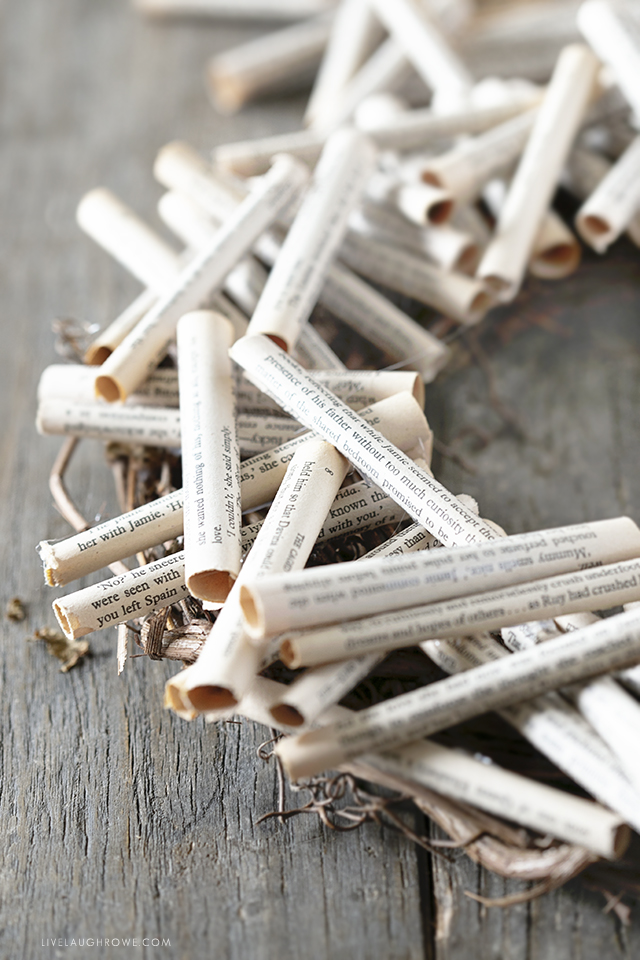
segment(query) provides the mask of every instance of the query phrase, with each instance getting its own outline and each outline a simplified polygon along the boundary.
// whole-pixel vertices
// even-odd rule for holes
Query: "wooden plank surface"
[[[477,870],[461,853],[450,862],[432,860],[403,838],[371,824],[352,834],[335,835],[310,818],[258,825],[256,819],[276,804],[275,773],[254,754],[269,733],[253,725],[184,723],[162,710],[162,682],[176,668],[139,658],[117,679],[112,630],[91,637],[92,656],[65,676],[41,645],[24,642],[32,630],[54,622],[34,547],[38,540],[65,535],[68,527],[51,506],[46,477],[59,443],[34,434],[35,386],[42,368],[55,360],[49,321],[58,314],[105,324],[140,288],[78,231],[73,218],[81,193],[103,183],[155,223],[154,205],[160,193],[149,172],[158,147],[181,136],[204,150],[217,142],[297,127],[304,101],[297,97],[251,106],[234,120],[217,118],[206,101],[200,78],[206,56],[261,31],[252,25],[145,24],[122,0],[1,0],[2,148],[0,152],[0,279],[3,343],[0,359],[1,602],[19,594],[28,606],[27,623],[2,622],[2,772],[0,806],[0,956],[26,958],[67,956],[52,940],[149,937],[171,941],[153,955],[172,958],[415,960],[630,958],[640,955],[638,926],[622,931],[614,915],[602,916],[603,899],[576,885],[529,906],[490,911],[463,896],[466,889],[493,896],[519,888]],[[536,285],[521,302],[492,322],[483,341],[500,396],[522,421],[524,433],[513,432],[491,408],[486,373],[474,361],[428,390],[428,415],[445,443],[473,426],[493,437],[484,449],[467,433],[460,448],[478,471],[473,476],[447,459],[436,465],[440,477],[456,491],[477,494],[483,513],[513,531],[628,511],[640,517],[638,396],[639,360],[637,252],[624,247],[612,262],[594,261],[566,286]],[[83,444],[69,482],[85,515],[92,519],[114,509],[111,477],[98,444]],[[141,949],[102,946],[77,956],[139,956]]]

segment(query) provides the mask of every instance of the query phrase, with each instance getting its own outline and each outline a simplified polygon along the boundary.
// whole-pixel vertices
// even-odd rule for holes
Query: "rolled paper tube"
[[[528,264],[528,269],[531,274],[542,279],[560,279],[569,275],[577,269],[581,259],[581,247],[576,237],[553,209],[549,208],[544,214],[533,245]],[[496,179],[486,185],[483,196],[488,207],[498,216],[504,203],[507,188],[504,180]]]
[[[445,679],[362,711],[351,720],[284,741],[275,748],[288,774],[294,779],[310,776],[371,750],[389,749],[433,733],[474,716],[532,697],[563,685],[634,663],[640,659],[640,612],[630,611],[550,641],[542,645],[481,666],[472,671]]]
[[[478,276],[487,280],[502,298],[512,300],[519,288],[544,214],[548,208],[568,154],[589,102],[594,94],[600,63],[590,50],[584,46],[574,45],[563,50],[537,114],[535,123],[515,173],[499,216],[494,237],[485,252],[478,271]]]
[[[469,542],[479,539],[494,539],[496,534],[436,481],[413,463],[409,458],[366,422],[315,381],[288,355],[265,337],[245,337],[231,348],[231,356],[246,371],[248,378],[279,402],[283,408],[343,452],[360,472],[396,500],[412,518],[424,526],[446,545],[469,538]]]
[[[335,704],[370,672],[384,656],[374,654],[354,658],[338,664],[331,664],[307,671],[285,688],[270,709],[271,716],[277,721],[293,727],[309,724]],[[402,555],[435,546],[436,540],[417,524],[412,524],[408,529],[397,534],[355,562],[360,563],[369,558]]]
[[[484,184],[497,174],[504,172],[520,156],[529,135],[538,109],[534,108],[499,125],[475,137],[465,139],[447,152],[427,159],[421,167],[421,177],[425,182],[448,191],[458,203],[474,199],[479,195]]]
[[[263,637],[287,630],[362,618],[375,614],[498,589],[514,584],[533,581],[598,565],[640,557],[640,531],[632,519],[620,518],[545,530],[508,537],[472,548],[455,547],[445,551],[408,557],[362,559],[351,569],[336,564],[258,583],[245,580],[240,599],[249,635]]]
[[[637,832],[640,819],[638,795],[622,770],[615,755],[584,718],[558,693],[547,693],[515,706],[506,707],[499,711],[500,716],[514,727],[543,754],[595,798],[620,814]],[[420,644],[423,651],[447,673],[458,673],[507,656],[505,649],[488,634],[460,640],[434,640]],[[599,684],[608,678],[598,678],[590,683]]]
[[[483,132],[530,109],[540,102],[542,94],[538,91],[532,91],[525,96],[516,96],[499,105],[487,106],[470,105],[446,114],[435,113],[430,107],[407,111],[376,123],[366,123],[363,128],[379,147],[401,151],[424,150],[443,141],[450,141],[461,134],[471,135]]]
[[[223,283],[225,277],[282,209],[303,186],[306,176],[304,169],[297,161],[283,155],[220,229],[208,247],[182,271],[175,285],[140,322],[106,361],[96,379],[96,391],[110,401],[123,399],[145,380],[161,359],[174,335],[177,322],[181,315],[199,305],[203,299]]]
[[[228,114],[238,112],[246,102],[265,92],[279,90],[305,79],[314,73],[320,62],[331,31],[331,16],[325,14],[262,36],[216,55],[209,60],[206,67],[206,81],[213,104],[220,112]]]
[[[159,290],[167,286],[167,278],[171,279],[179,272],[180,266],[179,254],[174,249],[110,191],[104,188],[95,188],[83,197],[77,209],[77,221],[81,228],[97,243],[148,287]]]
[[[398,90],[409,78],[413,72],[411,65],[408,61],[402,48],[393,37],[389,37],[383,41],[352,77],[348,84],[344,87],[340,97],[334,100],[333,110],[324,114],[321,128],[318,120],[318,129],[325,132],[335,130],[351,122],[353,115],[363,101],[378,93]]]
[[[444,189],[421,182],[399,182],[395,176],[379,172],[368,182],[366,194],[368,198],[379,203],[388,203],[394,205],[407,220],[419,226],[426,226],[430,224],[440,225],[447,221],[453,210],[453,196]]]
[[[463,324],[472,325],[480,321],[491,307],[494,301],[484,282],[461,274],[452,274],[405,251],[396,249],[377,240],[366,238],[350,231],[341,249],[340,257],[351,269],[383,285],[432,307]]]
[[[325,131],[312,130],[298,131],[221,145],[213,149],[211,155],[213,165],[216,170],[239,176],[249,177],[263,174],[268,169],[273,157],[281,152],[285,152],[312,166],[316,163],[322,151],[328,135]]]
[[[116,347],[131,331],[148,311],[153,307],[159,297],[154,289],[146,289],[110,324],[96,336],[87,349],[84,358],[85,363],[91,365],[99,365],[103,363]]]
[[[429,462],[433,436],[421,409],[410,394],[403,393],[379,402],[355,415],[372,426],[392,444],[409,454],[420,456]],[[278,448],[245,461],[241,468],[242,510],[251,510],[271,501],[286,471],[287,466],[298,446],[304,444],[309,437],[303,434]],[[264,338],[250,338],[256,340],[271,342]],[[378,482],[371,476],[372,483]],[[399,504],[406,510],[406,504]],[[318,432],[314,424],[313,431]],[[280,349],[273,345],[275,351]]]
[[[294,346],[322,288],[330,263],[343,239],[349,215],[360,196],[375,159],[375,150],[367,137],[351,128],[335,132],[328,140],[315,172],[311,186],[303,201],[279,253],[249,326],[250,335],[266,334],[288,350]]]
[[[325,284],[320,293],[320,302],[342,320],[389,354],[394,360],[403,360],[420,372],[425,382],[430,382],[447,361],[449,352],[446,346],[422,328],[370,286],[341,265],[332,263]],[[230,191],[216,179],[199,155],[186,144],[176,143],[167,146],[160,153],[156,162],[155,174],[165,185],[183,192],[213,216],[234,207],[238,201],[237,192]],[[280,241],[272,233],[268,239],[263,235],[257,246],[260,257],[270,265],[274,264],[281,246]],[[314,329],[308,325],[303,328],[298,345],[298,351],[310,349],[309,338]],[[183,227],[187,226],[186,217],[189,213],[182,204],[181,218]],[[182,234],[186,243],[188,236]]]
[[[183,531],[182,490],[178,490],[128,513],[61,541],[42,541],[38,548],[44,564],[46,582],[53,586],[60,586],[123,558],[181,535]],[[396,523],[405,517],[404,510],[374,486],[364,481],[342,488],[330,507],[319,535],[319,539],[329,539],[347,531],[363,530],[389,523]],[[422,410],[408,394],[401,394],[375,405],[362,413],[401,444],[416,448],[427,460],[415,460],[422,469],[428,469],[432,436]],[[279,449],[245,462],[242,468],[242,508],[248,510],[273,499],[295,453],[309,438],[309,433],[285,444]],[[242,530],[244,550],[248,548],[252,539],[251,528],[244,526]]]
[[[638,136],[602,179],[594,192],[581,207],[576,216],[575,223],[580,234],[597,252],[604,253],[607,249],[631,223],[640,211],[640,136]]]
[[[387,614],[288,636],[281,647],[281,658],[289,667],[310,666],[356,655],[394,649],[439,637],[458,637],[482,630],[489,631],[520,624],[544,614],[551,617],[598,608],[604,598],[615,605],[640,599],[640,560],[635,559],[603,566],[594,571],[581,571],[449,601],[443,601]]]
[[[608,66],[634,113],[636,122],[640,117],[640,26],[631,9],[627,10],[620,3],[614,4],[600,0],[586,0],[579,8],[577,20],[579,29],[600,59]]]
[[[582,253],[580,244],[575,236],[553,209],[549,209],[543,219],[534,243],[528,266],[529,273],[542,279],[561,279],[571,274],[578,268]]]
[[[37,548],[43,562],[45,581],[49,586],[61,586],[104,567],[115,561],[181,536],[183,532],[183,491],[177,490],[165,496],[68,538],[56,541],[41,541]],[[398,523],[407,517],[404,511],[392,500],[366,481],[361,481],[342,488],[336,496],[318,536],[318,541],[325,541],[348,532],[361,532],[375,527]],[[241,527],[243,553],[251,548],[262,525],[262,521]],[[421,545],[429,536],[420,529],[407,535],[409,540]],[[429,465],[420,459],[415,461],[427,470]]]
[[[462,61],[453,50],[423,5],[414,0],[394,0],[393,5],[384,0],[372,0],[373,8],[391,35],[402,48],[408,58],[429,89],[439,94],[445,92],[448,96],[467,93],[473,85],[473,78]]]
[[[581,200],[588,198],[596,189],[602,180],[610,170],[613,164],[604,157],[584,148],[574,148],[569,158],[565,172],[564,182],[567,189]],[[640,246],[640,212],[635,214],[627,228],[627,234],[629,238],[636,246]]]
[[[258,671],[261,658],[260,651],[249,643],[244,633],[238,600],[239,588],[245,576],[260,576],[304,567],[333,500],[347,471],[348,463],[330,444],[313,439],[297,452],[290,464],[275,499],[231,592],[208,637],[196,663],[167,684],[167,703],[185,703],[202,712],[214,711],[233,706],[241,699]]]
[[[39,380],[37,391],[38,402],[48,402],[52,400],[64,400],[76,403],[94,403],[94,390],[95,370],[85,364],[52,364],[44,369]],[[177,408],[179,402],[178,393],[177,371],[173,368],[157,368],[139,389],[138,393],[129,398],[130,402],[139,405],[157,405]]]
[[[473,272],[480,256],[479,248],[472,236],[448,224],[423,228],[409,222],[391,207],[368,202],[351,216],[349,226],[356,232],[379,240],[387,245],[404,247],[416,254],[423,254],[443,269],[457,271],[468,274]]]
[[[242,552],[241,530],[242,518],[240,488],[240,454],[236,429],[234,384],[228,349],[233,340],[233,329],[225,318],[210,311],[198,311],[180,317],[177,328],[178,365],[180,397],[182,468],[183,480],[185,577],[190,593],[202,600],[224,602],[239,572]]]
[[[187,245],[199,250],[210,242],[216,231],[213,216],[189,197],[171,191],[162,197],[158,205],[161,218]],[[249,315],[253,314],[266,283],[267,273],[260,263],[252,257],[247,257],[229,274],[225,282],[225,288]],[[344,365],[312,326],[308,323],[302,330],[298,344],[297,355],[307,365],[315,368],[346,369]],[[208,191],[210,174],[208,170],[201,174],[202,160],[196,155],[196,172],[189,168],[193,151],[189,151],[186,163],[172,163],[171,173],[177,168],[178,182],[186,176],[196,198],[205,190],[205,200],[218,212],[227,206],[229,198],[226,194],[221,204],[216,194],[211,204],[212,191]]]
[[[627,830],[618,815],[591,802],[576,798],[561,791],[545,786],[542,793],[537,793],[537,784],[527,778],[505,772],[500,766],[424,740],[399,748],[392,755],[388,753],[370,754],[357,763],[345,765],[341,768],[371,782],[375,782],[417,797],[423,787],[510,819],[532,829],[580,844],[602,856],[613,858],[622,855],[630,838]],[[237,714],[267,726],[278,726],[286,732],[290,729],[286,723],[277,721],[270,713],[272,706],[288,689],[283,685],[258,676],[239,706]],[[352,713],[345,708],[333,706],[323,714],[322,721],[330,723],[348,719]],[[535,788],[529,794],[529,785]]]
[[[63,400],[52,400],[39,403],[36,425],[41,434],[63,435],[129,444],[139,444],[169,448],[181,448],[181,415],[179,410],[155,405],[108,405],[101,403],[80,403]],[[279,446],[303,433],[303,428],[290,418],[284,417],[240,414],[237,425],[240,452],[242,456],[251,457]]]
[[[450,357],[450,350],[445,344],[422,327],[342,264],[334,263],[320,298],[323,305],[347,324],[394,359],[417,370],[426,383],[433,381],[439,372],[447,363]]]
[[[336,100],[340,98],[346,85],[370,55],[382,36],[382,29],[367,0],[344,0],[337,10],[324,53],[305,112],[304,122],[306,126],[323,128],[335,109]]]
[[[314,15],[330,9],[334,5],[333,0],[135,0],[136,7],[147,15],[167,17],[206,16],[214,18],[295,20]]]
[[[53,602],[54,613],[67,639],[76,639],[94,631],[139,617],[180,600],[189,595],[184,579],[184,554],[178,553],[164,558],[68,595]]]

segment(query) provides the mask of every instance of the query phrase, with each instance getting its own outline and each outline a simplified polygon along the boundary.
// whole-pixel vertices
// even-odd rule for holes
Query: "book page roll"
[[[250,335],[266,334],[289,351],[294,346],[322,288],[329,266],[343,238],[349,215],[361,195],[375,160],[375,150],[369,138],[352,129],[343,129],[332,134],[323,150],[310,187],[289,230],[249,325]]]
[[[433,436],[422,410],[410,394],[402,393],[379,402],[364,410],[359,411],[358,418],[375,427],[376,431],[410,456],[423,457],[426,461],[430,461]],[[306,442],[308,435],[303,434],[278,448],[247,460],[241,465],[241,485],[243,511],[254,509],[272,500],[285,473],[288,465],[298,447]],[[250,338],[264,340],[270,343],[266,338]]]
[[[513,584],[533,581],[592,566],[612,563],[640,556],[640,530],[630,518],[620,518],[520,534],[472,548],[455,547],[443,552],[423,554],[418,556],[362,559],[352,568],[334,564],[260,582],[245,580],[240,599],[249,635],[262,638],[287,630],[362,618],[387,611],[404,609],[436,601],[501,589]]]
[[[211,631],[196,663],[170,680],[166,688],[166,703],[173,708],[191,707],[204,713],[235,706],[247,690],[258,671],[262,653],[256,646],[249,643],[242,626],[242,618],[238,602],[239,588],[245,575],[261,576],[276,572],[299,569],[306,563],[330,506],[346,474],[348,463],[331,445],[313,438],[299,449],[291,461],[284,479],[238,578]]]
[[[184,509],[184,543],[186,583],[192,595],[204,600],[224,602],[240,570],[241,548],[240,456],[236,432],[234,385],[228,350],[233,340],[233,329],[225,318],[210,311],[198,311],[183,315],[177,325],[178,366],[180,399]]]
[[[382,37],[383,31],[370,6],[369,0],[343,0],[337,10],[321,64],[315,79],[304,117],[305,126],[322,129],[328,126],[337,101],[342,95],[344,88],[368,57]]]
[[[580,146],[572,151],[565,170],[564,183],[569,191],[581,200],[585,200],[595,191],[599,184],[610,170],[612,166],[611,162],[604,157]],[[636,246],[640,246],[640,211],[632,219],[627,228],[627,234],[629,238]]]
[[[481,320],[494,303],[494,299],[483,281],[460,274],[450,273],[404,250],[395,248],[372,238],[363,237],[350,230],[340,252],[340,257],[351,269],[388,288],[418,300],[465,325],[473,325]]]
[[[640,120],[640,25],[630,10],[626,11],[620,3],[603,2],[605,0],[586,0],[579,8],[577,19],[579,29],[600,59],[611,69],[616,81],[633,111],[636,123]]]
[[[288,355],[265,337],[244,337],[231,348],[231,356],[246,372],[249,378],[280,403],[284,409],[336,447],[369,479],[400,504],[412,518],[432,532],[446,545],[483,539],[493,540],[496,535],[494,530],[479,519],[434,479],[414,465],[412,460],[365,421],[314,380]]]
[[[640,560],[635,559],[599,567],[594,571],[580,571],[508,588],[415,607],[288,636],[281,646],[281,658],[289,667],[310,666],[356,655],[394,649],[439,637],[462,637],[478,631],[488,631],[521,624],[544,615],[550,617],[598,609],[605,598],[615,605],[640,599]]]
[[[332,19],[331,14],[325,14],[266,34],[211,57],[206,65],[205,80],[212,103],[222,114],[232,114],[241,109],[243,105],[255,97],[264,93],[281,91],[312,76],[320,62],[330,34]]]
[[[594,95],[600,62],[586,46],[573,45],[565,48],[559,58],[551,80],[537,114],[535,123],[515,173],[499,216],[495,234],[484,255],[477,275],[487,280],[503,299],[512,300],[519,288],[543,217],[549,205],[574,139],[590,100]]]
[[[640,210],[640,136],[638,136],[613,165],[577,213],[575,223],[580,235],[599,253],[604,253],[629,225]]]
[[[292,158],[283,155],[276,160],[272,168],[219,230],[209,246],[181,272],[173,288],[166,293],[108,358],[96,379],[96,392],[109,401],[123,399],[145,380],[161,359],[174,335],[177,322],[182,314],[200,305],[204,298],[223,283],[225,277],[251,246],[255,240],[302,187],[306,179],[306,169]]]
[[[283,741],[275,748],[292,780],[310,776],[371,750],[388,749],[429,735],[463,720],[540,694],[571,682],[629,665],[640,659],[640,613],[636,610],[611,617],[596,624],[551,640],[544,644],[483,665],[471,671],[447,678],[364,710],[351,720]]]

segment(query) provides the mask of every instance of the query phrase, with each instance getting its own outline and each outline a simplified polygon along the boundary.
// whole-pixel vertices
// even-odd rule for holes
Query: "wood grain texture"
[[[297,128],[304,103],[300,97],[252,105],[234,120],[217,118],[206,101],[200,74],[208,56],[261,31],[256,25],[147,24],[122,0],[1,0],[0,288],[3,347],[0,353],[1,602],[19,594],[29,608],[27,623],[2,622],[2,768],[0,808],[0,956],[30,959],[69,955],[42,940],[156,936],[172,943],[153,952],[158,957],[270,960],[347,957],[359,960],[634,958],[640,949],[638,929],[621,932],[614,917],[601,915],[602,900],[576,885],[530,906],[490,911],[463,896],[466,889],[492,896],[517,888],[477,869],[461,854],[434,861],[399,836],[373,826],[338,837],[311,819],[255,824],[276,803],[274,771],[255,757],[256,746],[269,734],[252,724],[186,724],[161,710],[162,684],[175,668],[139,658],[115,677],[115,630],[94,635],[90,659],[64,676],[41,645],[24,642],[27,634],[54,620],[34,547],[38,540],[68,533],[50,502],[46,478],[59,442],[35,435],[35,387],[42,368],[56,359],[49,328],[54,315],[69,315],[104,325],[131,300],[139,288],[75,226],[75,206],[86,189],[105,184],[157,225],[153,207],[160,193],[149,172],[161,144],[182,136],[204,150],[218,142]],[[489,407],[486,377],[473,365],[429,388],[428,413],[439,436],[449,444],[460,430],[474,424],[497,435],[484,450],[465,439],[464,450],[478,470],[474,477],[445,460],[437,468],[445,483],[478,496],[484,513],[512,531],[618,513],[640,516],[638,395],[637,252],[624,247],[613,261],[594,262],[566,287],[537,284],[532,295],[490,323],[487,337],[498,390],[525,422],[526,440],[509,431]],[[70,484],[84,514],[91,519],[115,510],[111,478],[98,443],[84,442],[70,474]],[[94,947],[84,956],[138,956],[141,950]]]

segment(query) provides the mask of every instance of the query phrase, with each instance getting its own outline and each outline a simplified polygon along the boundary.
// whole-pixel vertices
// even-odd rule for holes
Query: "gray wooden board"
[[[233,120],[218,118],[208,104],[199,78],[208,55],[261,32],[257,25],[147,24],[124,0],[1,0],[0,288],[2,297],[0,474],[2,603],[19,594],[29,609],[25,624],[2,621],[2,772],[0,806],[0,954],[3,958],[68,956],[57,940],[149,937],[171,942],[153,953],[166,958],[357,958],[379,960],[627,957],[638,956],[639,930],[621,931],[614,917],[601,915],[603,901],[575,884],[530,906],[490,911],[463,896],[466,889],[493,896],[520,888],[480,871],[460,853],[450,862],[432,860],[401,837],[373,825],[337,836],[311,818],[255,824],[277,801],[273,770],[254,755],[267,732],[251,724],[186,724],[162,710],[162,683],[176,668],[138,658],[116,678],[113,630],[91,637],[92,657],[65,676],[41,645],[24,642],[27,634],[54,621],[34,547],[39,539],[65,535],[68,527],[51,506],[46,479],[59,442],[34,434],[35,388],[40,371],[55,359],[50,318],[65,314],[103,325],[130,301],[140,288],[78,231],[74,211],[84,191],[103,183],[157,224],[153,207],[161,192],[149,173],[156,150],[170,139],[187,138],[198,147],[298,126],[303,100],[293,98],[251,106]],[[489,344],[498,390],[525,422],[526,441],[509,432],[489,409],[486,379],[477,366],[464,369],[428,390],[428,414],[444,442],[474,423],[497,434],[484,451],[464,446],[478,473],[472,477],[445,459],[437,469],[446,484],[477,495],[484,513],[513,531],[627,511],[639,517],[637,379],[640,366],[634,285],[637,254],[626,251],[611,262],[597,262],[564,287],[540,286],[496,324],[509,343]],[[89,519],[114,511],[112,483],[98,444],[84,443],[70,473],[70,487]],[[143,950],[102,944],[71,956],[138,956]],[[563,337],[535,325],[535,317],[550,315],[569,332]]]

